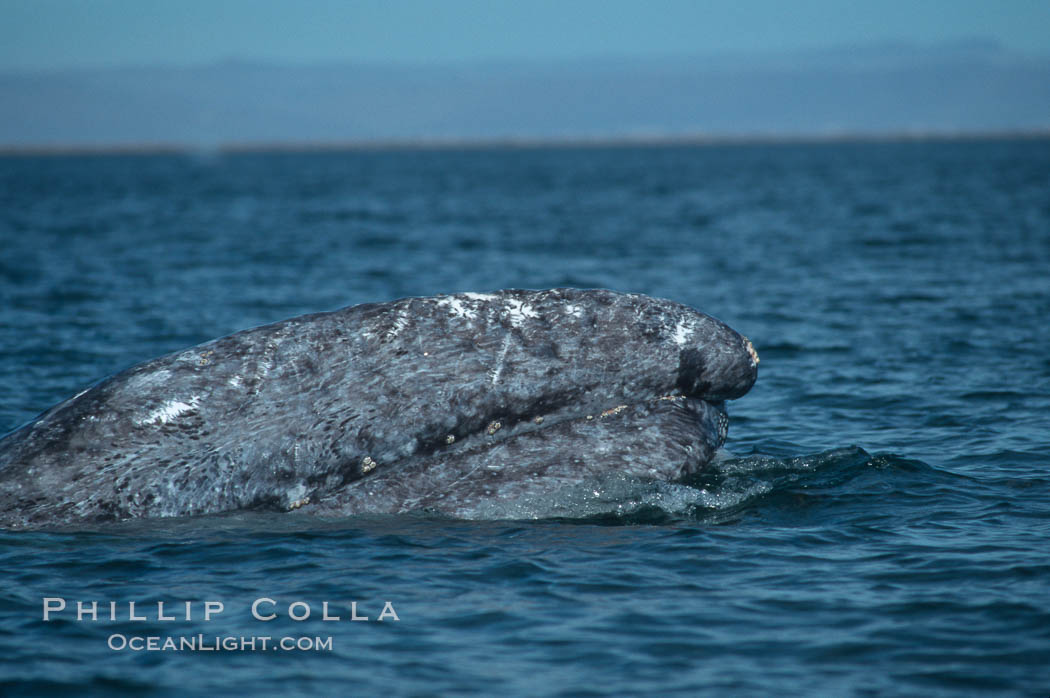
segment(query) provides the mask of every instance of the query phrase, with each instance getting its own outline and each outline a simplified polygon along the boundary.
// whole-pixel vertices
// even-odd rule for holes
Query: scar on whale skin
[[[368,511],[400,512],[420,506],[461,516],[478,515],[493,498],[541,496],[604,472],[671,480],[703,467],[726,438],[726,401],[744,396],[757,378],[758,355],[749,341],[716,319],[672,301],[602,290],[555,289],[411,298],[303,316],[246,330],[133,366],[88,388],[0,440],[0,527],[19,528],[254,509],[342,515]]]

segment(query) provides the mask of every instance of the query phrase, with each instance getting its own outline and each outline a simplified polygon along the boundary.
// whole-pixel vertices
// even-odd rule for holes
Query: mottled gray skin
[[[330,514],[405,511],[422,507],[468,515],[483,499],[547,491],[610,469],[669,481],[702,467],[726,438],[722,401],[743,396],[757,379],[757,356],[748,341],[721,322],[674,302],[601,290],[554,289],[405,299],[304,316],[241,332],[134,366],[63,402],[0,441],[0,526],[17,528],[144,517],[178,516],[246,509],[302,510]]]
[[[330,493],[302,511],[335,516],[363,513],[401,513],[424,508],[466,518],[487,518],[487,512],[508,510],[504,503],[551,494],[584,482],[593,483],[612,472],[669,482],[696,471],[710,461],[725,439],[728,423],[724,410],[704,401],[677,397],[667,397],[568,420],[453,455],[437,453],[416,459],[401,468],[387,470]],[[536,510],[534,502],[527,509]]]

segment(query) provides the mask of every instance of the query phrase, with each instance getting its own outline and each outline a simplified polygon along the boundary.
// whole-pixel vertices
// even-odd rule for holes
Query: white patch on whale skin
[[[513,299],[507,299],[506,312],[508,313],[511,323],[515,327],[519,327],[522,322],[530,318],[538,318],[539,314],[529,305],[525,302]]]
[[[469,319],[474,319],[477,314],[475,310],[466,306],[461,298],[451,296],[439,300],[438,305],[444,307],[449,307],[453,316]]]
[[[286,492],[287,506],[297,508],[295,504],[302,502],[308,490],[307,485],[300,483]]]
[[[385,333],[385,337],[388,341],[396,338],[407,326],[409,322],[408,312],[402,309],[398,314],[391,328]]]
[[[152,411],[145,417],[139,420],[135,420],[136,424],[143,426],[152,424],[163,425],[185,414],[195,412],[199,406],[200,402],[200,395],[194,395],[185,402],[175,399],[170,400],[160,407]]]
[[[241,376],[237,375],[233,375],[227,382],[229,386],[236,387],[240,387],[243,383]]]
[[[574,317],[578,318],[582,317],[582,309],[578,306],[574,304],[569,304],[564,309],[565,313]]]
[[[466,298],[471,300],[482,301],[489,301],[493,300],[497,297],[492,294],[487,294],[468,292],[460,295]]]
[[[492,385],[496,385],[502,373],[506,356],[509,350],[510,344],[510,336],[505,336],[497,360],[496,364],[490,373],[491,381]]]
[[[678,346],[684,346],[692,336],[694,329],[685,319],[678,321],[673,334],[672,339]]]

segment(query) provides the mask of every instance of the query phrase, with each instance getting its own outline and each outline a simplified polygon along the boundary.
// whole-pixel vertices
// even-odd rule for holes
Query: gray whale
[[[758,357],[748,340],[718,320],[675,302],[603,290],[554,289],[410,298],[309,315],[246,330],[133,366],[66,400],[0,440],[0,526],[14,528],[263,509],[336,515],[428,509],[468,517],[491,499],[543,494],[611,470],[647,479],[673,480],[702,468],[726,439],[725,401],[743,396],[756,381]]]

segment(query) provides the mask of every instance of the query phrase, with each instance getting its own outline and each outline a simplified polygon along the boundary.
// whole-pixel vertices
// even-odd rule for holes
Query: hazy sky
[[[180,65],[239,59],[302,63],[324,61],[428,62],[504,58],[626,57],[813,48],[898,40],[933,44],[976,37],[991,38],[1018,52],[1050,54],[1050,3],[1046,0],[637,0],[93,0],[0,0],[0,69],[47,69],[72,67],[157,64]]]

